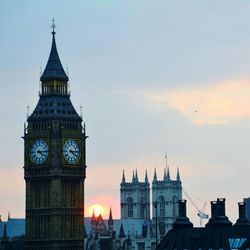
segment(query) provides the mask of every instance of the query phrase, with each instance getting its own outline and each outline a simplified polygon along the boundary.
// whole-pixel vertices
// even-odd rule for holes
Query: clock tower
[[[55,37],[54,24],[52,24],[52,45],[48,61],[45,70],[40,78],[41,84],[41,88],[37,105],[34,111],[28,118],[24,133],[24,176],[26,184],[26,224],[25,249],[39,250],[41,249],[56,250],[83,250],[84,206],[84,186],[86,163],[85,142],[86,138],[85,131],[85,127],[82,127],[82,119],[77,113],[71,103],[68,82],[69,80],[63,68],[57,51]]]

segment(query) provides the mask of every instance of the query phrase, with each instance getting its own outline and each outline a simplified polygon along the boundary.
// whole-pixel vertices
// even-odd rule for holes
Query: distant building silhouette
[[[177,170],[176,180],[171,180],[169,170],[164,168],[162,180],[158,180],[155,169],[152,185],[153,194],[150,189],[150,184],[147,172],[145,174],[143,182],[140,182],[137,171],[134,172],[131,182],[126,182],[125,173],[123,170],[121,185],[120,184],[121,198],[121,219],[113,219],[111,207],[109,214],[109,218],[105,221],[101,215],[96,215],[93,209],[92,218],[86,218],[84,225],[82,223],[83,237],[85,240],[85,249],[101,250],[104,249],[125,249],[123,250],[132,249],[149,249],[154,250],[156,243],[156,211],[153,211],[154,219],[150,218],[150,209],[155,210],[154,204],[157,204],[157,229],[158,242],[172,226],[172,223],[167,224],[168,219],[175,220],[178,215],[178,202],[176,202],[177,197],[181,197],[182,188],[179,171]],[[151,193],[154,201],[153,204],[150,199]],[[128,202],[130,198],[134,201],[131,204]],[[11,226],[10,221],[13,219],[9,219],[7,223]],[[16,223],[22,223],[17,218]],[[23,234],[24,232],[24,222],[23,224]],[[1,231],[1,222],[0,224],[0,233]]]
[[[9,213],[8,220],[6,221],[0,221],[0,250],[16,250],[14,249],[23,250],[24,248],[24,241],[25,223],[25,219],[21,219],[11,218]]]
[[[186,201],[184,200],[179,201],[179,216],[173,225],[173,229],[168,232],[163,238],[156,250],[172,250],[177,249],[200,250],[218,249],[229,250],[235,249],[244,250],[250,249],[250,224],[246,217],[245,203],[239,203],[239,218],[233,226],[225,214],[225,199],[218,199],[215,201],[211,202],[211,217],[205,227],[195,228],[186,215]]]

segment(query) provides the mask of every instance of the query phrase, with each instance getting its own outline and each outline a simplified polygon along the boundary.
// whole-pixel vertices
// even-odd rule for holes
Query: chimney
[[[246,204],[244,202],[240,202],[238,203],[239,217],[234,226],[234,227],[245,226],[250,226],[250,223],[246,217]]]
[[[225,198],[218,198],[217,201],[217,216],[225,216]]]
[[[180,200],[179,203],[179,217],[186,217],[186,200]]]
[[[246,218],[246,207],[244,202],[239,202],[238,205],[239,213],[239,217],[240,219],[245,218]]]
[[[189,220],[189,219],[186,215],[186,200],[179,200],[179,217],[177,217],[175,223],[173,225],[173,229],[179,229],[192,228],[193,226],[193,225]]]
[[[231,227],[232,225],[228,218],[225,214],[225,198],[218,198],[217,201],[212,201],[211,204],[211,217],[206,225],[206,227],[223,228],[227,227]]]
[[[211,206],[211,217],[208,222],[205,226],[206,227],[210,227],[215,219],[215,218],[217,215],[217,201],[212,201],[210,202]]]

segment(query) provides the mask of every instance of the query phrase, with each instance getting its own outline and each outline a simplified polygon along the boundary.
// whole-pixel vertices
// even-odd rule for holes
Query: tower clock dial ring
[[[66,141],[63,148],[63,154],[66,161],[71,164],[74,164],[78,162],[80,158],[80,149],[79,145],[75,140],[71,139],[70,139]]]
[[[33,163],[37,165],[40,165],[45,162],[48,156],[48,147],[47,143],[43,140],[42,139],[38,139],[32,144],[30,152],[30,157]]]

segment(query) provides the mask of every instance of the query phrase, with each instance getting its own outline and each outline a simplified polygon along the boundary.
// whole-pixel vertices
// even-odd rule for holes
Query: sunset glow
[[[99,216],[101,214],[103,216],[105,216],[105,211],[104,207],[99,204],[93,204],[95,205],[91,205],[89,208],[89,215],[92,216],[94,210],[95,216]]]

